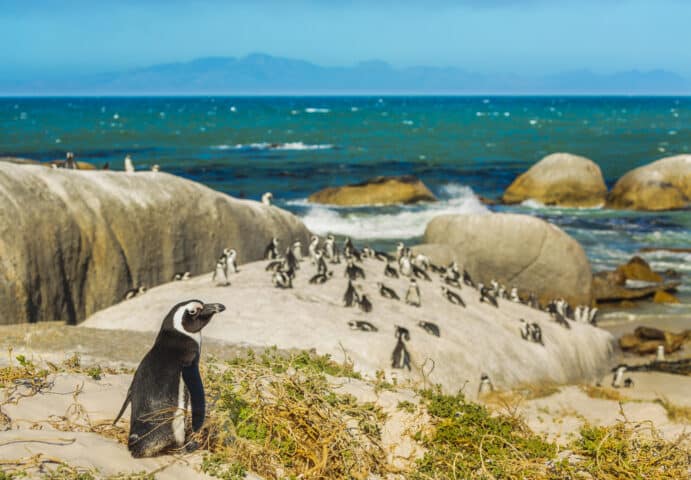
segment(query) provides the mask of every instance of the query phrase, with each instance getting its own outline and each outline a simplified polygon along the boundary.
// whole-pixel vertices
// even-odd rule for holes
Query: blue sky
[[[102,0],[0,0],[0,73],[4,75],[61,74],[67,69],[78,72],[99,72],[209,56],[239,56],[259,52],[308,60],[323,65],[351,65],[361,60],[382,59],[396,66],[424,65],[461,67],[482,73],[505,72],[537,75],[584,68],[603,73],[635,69],[667,69],[691,78],[688,26],[691,15],[691,0],[490,0],[428,1],[356,0],[336,2],[323,0],[279,1],[263,0],[239,1],[121,0],[117,2]]]

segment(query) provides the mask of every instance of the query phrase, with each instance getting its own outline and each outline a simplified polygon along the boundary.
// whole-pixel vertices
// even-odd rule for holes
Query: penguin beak
[[[199,315],[202,317],[210,317],[217,313],[223,312],[227,308],[223,304],[217,303],[208,303],[210,304],[205,304],[202,310]]]

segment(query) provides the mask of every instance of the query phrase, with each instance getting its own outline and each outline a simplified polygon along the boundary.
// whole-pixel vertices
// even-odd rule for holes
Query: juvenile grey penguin
[[[413,306],[420,307],[421,305],[421,298],[420,289],[415,279],[413,277],[410,281],[408,289],[406,293],[405,300],[406,303]]]
[[[217,261],[214,272],[212,276],[212,282],[216,282],[216,286],[229,286],[230,282],[228,278],[227,265],[227,261],[225,255]]]
[[[209,322],[214,315],[225,310],[223,304],[213,303],[206,304],[198,300],[189,300],[175,305],[165,318],[154,344],[138,366],[122,407],[113,423],[115,425],[131,402],[130,430],[128,440],[128,448],[133,457],[139,458],[157,455],[170,449],[182,447],[185,442],[185,413],[189,403],[192,411],[192,430],[196,432],[202,427],[205,417],[205,401],[203,385],[199,370],[201,343],[201,331]]]
[[[399,270],[400,274],[407,277],[411,277],[413,274],[413,266],[409,257],[404,254],[399,261]]]

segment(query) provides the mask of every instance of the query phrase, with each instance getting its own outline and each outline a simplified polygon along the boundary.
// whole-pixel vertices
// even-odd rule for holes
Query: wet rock
[[[691,155],[686,154],[663,158],[644,166],[632,170],[619,179],[610,192],[607,198],[607,208],[657,211],[688,208],[691,203]]]
[[[396,177],[376,177],[361,183],[335,187],[328,187],[309,196],[308,201],[314,203],[348,206],[402,204],[416,203],[423,201],[437,201],[436,197],[420,180],[413,176],[400,176]]]
[[[604,204],[607,191],[601,171],[598,165],[589,159],[568,153],[555,153],[545,157],[520,176],[516,178],[503,194],[502,201],[507,204],[514,204],[531,199],[547,205],[571,207],[592,207]]]

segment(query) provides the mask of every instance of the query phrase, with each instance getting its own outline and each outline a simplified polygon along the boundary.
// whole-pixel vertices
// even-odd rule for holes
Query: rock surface
[[[682,283],[678,281],[671,281],[647,286],[635,287],[628,287],[611,280],[617,276],[611,272],[599,272],[592,277],[592,286],[593,298],[598,302],[606,302],[641,299],[645,298],[652,297],[659,291],[665,292],[675,290]]]
[[[663,281],[663,279],[658,273],[654,272],[646,261],[642,258],[638,256],[634,256],[625,264],[618,267],[617,271],[623,275],[624,281],[629,280],[636,280],[659,283]]]
[[[514,214],[492,214],[488,215],[445,215],[434,218],[427,226],[424,238],[425,243],[441,243],[449,245],[453,250],[460,265],[467,270],[475,281],[487,284],[494,278],[509,290],[516,285],[521,296],[527,297],[531,292],[535,292],[543,304],[557,297],[563,297],[572,305],[591,304],[591,271],[589,262],[581,246],[575,240],[558,228],[540,219],[531,216]]]
[[[535,164],[528,170],[514,180],[504,193],[502,199],[503,203],[510,204],[520,203],[525,200],[531,199],[547,205],[570,207],[592,207],[604,204],[607,192],[606,186],[599,166],[587,158],[567,153],[555,153],[545,157]]]
[[[610,192],[607,199],[607,207],[610,208],[655,211],[688,208],[691,204],[691,155],[686,154],[663,158],[644,166],[632,170],[619,179]]]
[[[7,163],[0,164],[0,323],[15,323],[51,320],[63,320],[74,323],[120,300],[126,291],[136,285],[152,286],[170,281],[175,272],[188,271],[197,274],[212,269],[221,249],[231,246],[237,249],[240,262],[259,259],[272,236],[277,236],[286,243],[295,239],[308,240],[310,234],[298,218],[278,208],[265,206],[256,202],[235,199],[190,181],[161,172],[133,173],[98,171],[86,172]]]
[[[338,362],[351,360],[356,370],[372,380],[378,370],[384,371],[388,380],[395,376],[402,385],[407,380],[419,382],[426,377],[431,384],[442,384],[446,391],[455,392],[467,383],[464,392],[471,397],[477,393],[481,372],[489,374],[497,388],[544,381],[560,383],[597,376],[601,369],[608,368],[614,338],[603,330],[584,324],[573,323],[570,331],[554,323],[546,313],[500,298],[498,308],[480,302],[477,290],[466,287],[458,291],[468,308],[451,304],[441,293],[441,281],[435,274],[430,281],[419,280],[423,305],[418,308],[379,296],[376,282],[382,282],[404,298],[409,280],[384,278],[384,262],[367,258],[362,264],[367,280],[358,280],[373,305],[372,313],[343,307],[342,300],[347,284],[343,264],[332,266],[334,277],[323,285],[308,284],[316,269],[306,261],[302,262],[292,289],[276,289],[271,286],[271,274],[265,271],[265,261],[243,265],[239,273],[231,277],[231,287],[217,287],[208,274],[183,282],[174,282],[151,289],[141,296],[96,313],[78,327],[156,331],[172,306],[186,299],[198,298],[203,301],[224,303],[228,309],[214,318],[204,331],[205,338],[258,347],[274,345],[281,349],[314,349],[321,354],[329,354]],[[411,338],[406,344],[411,356],[412,372],[391,368],[391,356],[396,343],[394,334],[396,325],[408,328]],[[544,345],[522,340],[520,318],[538,323],[542,328]],[[378,332],[352,331],[347,323],[352,320],[371,322]],[[437,324],[442,332],[440,337],[430,335],[417,325],[422,320]]]
[[[394,204],[406,204],[424,201],[437,201],[434,195],[418,178],[411,176],[399,176],[397,177],[376,177],[357,184],[326,188],[310,195],[308,201],[314,203],[348,206]]]

